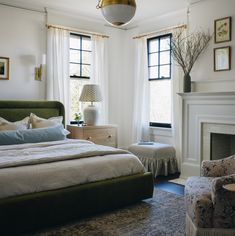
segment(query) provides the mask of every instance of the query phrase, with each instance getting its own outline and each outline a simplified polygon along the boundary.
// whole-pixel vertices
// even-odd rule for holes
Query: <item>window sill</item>
[[[149,126],[150,134],[157,136],[159,136],[172,137],[172,128],[155,127],[153,127]]]

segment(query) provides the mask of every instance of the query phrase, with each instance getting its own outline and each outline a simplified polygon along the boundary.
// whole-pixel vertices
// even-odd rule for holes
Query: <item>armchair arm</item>
[[[208,161],[203,161],[201,167],[201,175],[205,177],[219,177],[228,175],[233,174],[235,174],[235,155],[226,158],[218,160]]]
[[[235,172],[234,174],[221,177],[215,178],[212,180],[212,192],[215,193],[217,193],[215,192],[221,190],[221,187],[222,189],[224,185],[229,184],[235,184]],[[223,189],[226,191],[228,190]]]
[[[235,192],[227,190],[223,187],[223,185],[230,184],[235,184],[235,174],[226,176],[222,177],[216,178],[212,181],[212,200],[214,208],[214,227],[223,228],[231,228],[235,227],[234,223],[235,221]]]

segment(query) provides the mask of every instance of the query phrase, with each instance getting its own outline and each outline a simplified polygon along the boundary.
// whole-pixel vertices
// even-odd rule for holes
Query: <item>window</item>
[[[79,99],[83,85],[87,84],[89,81],[91,73],[91,38],[88,36],[71,33],[70,36],[70,106],[71,104],[70,111],[70,119],[74,121],[74,114],[82,111],[81,103],[79,101]]]
[[[162,127],[166,127],[171,128],[171,45],[171,40],[172,34],[168,34],[148,39],[147,43],[148,57],[148,73],[149,77],[148,77],[150,85],[150,126]]]

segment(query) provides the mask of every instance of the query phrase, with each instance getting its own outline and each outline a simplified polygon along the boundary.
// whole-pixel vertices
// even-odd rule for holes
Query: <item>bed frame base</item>
[[[131,176],[122,177],[109,180],[102,181],[56,190],[30,194],[0,200],[0,220],[1,224],[0,231],[0,235],[16,235],[25,232],[30,232],[48,227],[65,223],[89,215],[102,212],[132,204],[147,198],[152,197],[153,191],[153,178],[151,173],[144,173]]]

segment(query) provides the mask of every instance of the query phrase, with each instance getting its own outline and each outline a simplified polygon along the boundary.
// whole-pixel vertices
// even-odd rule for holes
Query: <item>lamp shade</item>
[[[86,84],[88,85],[84,85],[81,95],[79,99],[79,101],[84,102],[98,102],[102,101],[102,97],[100,89],[98,85],[96,84]]]
[[[136,9],[136,5],[135,0],[100,0],[99,4],[98,4],[97,8],[101,8],[101,11],[104,17],[107,22],[113,25],[118,26],[124,25],[130,22],[130,20],[134,17]]]

